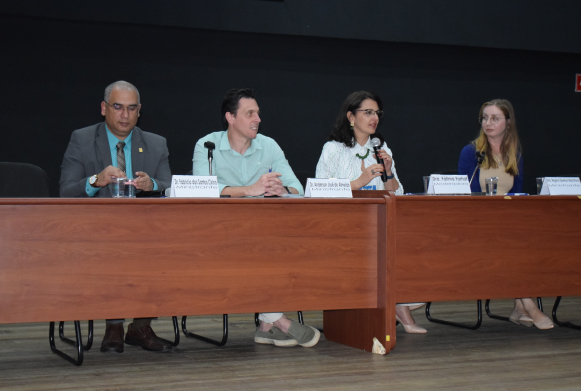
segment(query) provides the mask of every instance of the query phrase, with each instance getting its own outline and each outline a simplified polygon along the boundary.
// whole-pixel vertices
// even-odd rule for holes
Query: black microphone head
[[[375,147],[380,147],[381,145],[381,141],[377,138],[376,137],[371,140],[371,143],[374,148]]]
[[[481,164],[483,161],[486,154],[484,151],[477,151],[476,154],[478,164]]]
[[[204,147],[211,150],[215,149],[215,144],[212,142],[208,141],[204,143]]]

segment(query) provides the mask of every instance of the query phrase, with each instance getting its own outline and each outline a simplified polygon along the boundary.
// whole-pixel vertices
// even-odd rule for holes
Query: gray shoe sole
[[[290,347],[298,345],[297,339],[292,338],[288,335],[283,333],[277,327],[273,327],[269,332],[262,332],[257,330],[255,334],[254,341],[261,344],[271,344],[280,347]]]
[[[254,342],[261,344],[270,344],[274,345],[278,347],[290,347],[298,345],[297,341],[293,339],[284,340],[272,339],[269,338],[257,337],[255,335]]]

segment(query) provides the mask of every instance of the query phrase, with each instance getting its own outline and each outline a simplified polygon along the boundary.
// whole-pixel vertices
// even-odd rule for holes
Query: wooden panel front
[[[386,192],[378,192],[360,191],[367,197],[372,194],[385,196],[386,202],[385,207],[380,207],[377,216],[377,223],[379,227],[377,239],[378,245],[377,272],[377,308],[324,311],[324,326],[326,339],[344,344],[371,352],[373,344],[373,338],[377,338],[380,343],[385,347],[388,353],[395,345],[395,289],[393,281],[393,270],[395,266],[395,229],[394,224],[395,214],[393,193],[390,198]]]
[[[396,297],[398,302],[460,300],[567,295],[581,295],[581,200],[577,197],[543,197],[537,196],[504,198],[500,197],[470,197],[410,196],[397,198],[396,209],[397,214],[396,231],[397,248],[396,263]]]
[[[71,200],[56,199],[45,201],[1,201],[0,209],[0,323],[109,318],[332,309],[377,308],[377,262],[378,258],[377,217],[382,200],[311,200],[301,199],[279,200]]]

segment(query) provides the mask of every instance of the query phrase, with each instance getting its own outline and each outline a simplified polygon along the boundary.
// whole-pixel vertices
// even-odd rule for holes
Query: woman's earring
[[[351,130],[354,130],[354,122],[350,122],[350,126]]]

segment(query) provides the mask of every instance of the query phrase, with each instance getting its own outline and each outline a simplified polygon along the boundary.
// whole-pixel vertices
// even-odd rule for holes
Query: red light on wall
[[[575,92],[581,92],[581,74],[576,74],[576,81]]]

